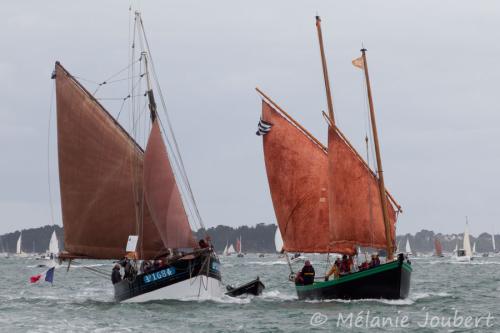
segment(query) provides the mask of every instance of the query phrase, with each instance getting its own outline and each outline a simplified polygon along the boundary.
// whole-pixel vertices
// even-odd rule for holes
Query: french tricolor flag
[[[51,268],[42,274],[38,274],[30,277],[30,281],[31,283],[35,283],[39,281],[43,276],[46,282],[54,283],[53,282],[55,267],[53,267]]]

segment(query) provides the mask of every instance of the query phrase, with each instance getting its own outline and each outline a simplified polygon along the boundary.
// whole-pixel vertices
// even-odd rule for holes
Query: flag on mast
[[[364,69],[364,65],[363,58],[361,57],[359,57],[357,58],[353,60],[352,59],[352,64],[356,67],[362,69]]]

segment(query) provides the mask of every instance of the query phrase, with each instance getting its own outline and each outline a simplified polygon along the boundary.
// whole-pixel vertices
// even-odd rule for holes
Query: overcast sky
[[[321,15],[338,125],[363,155],[366,124],[366,106],[361,73],[350,64],[359,54],[361,43],[367,48],[387,186],[404,208],[398,226],[398,234],[427,228],[439,232],[462,232],[468,214],[472,234],[493,231],[500,218],[500,108],[498,103],[500,71],[500,2],[488,1],[255,1],[151,1],[133,2],[142,12],[161,84],[195,195],[207,226],[271,223],[275,221],[264,165],[261,138],[254,136],[262,105],[253,87],[259,86],[324,143],[326,138],[326,126],[321,114],[326,104],[314,16]],[[49,79],[55,61],[59,60],[73,75],[99,82],[127,65],[129,45],[129,4],[125,1],[3,1],[0,25],[0,138],[1,142],[0,177],[0,233],[51,224],[48,167],[49,159],[55,223],[61,224],[58,187],[55,133],[55,105],[49,118],[53,81]],[[125,97],[128,91],[113,90],[100,92],[100,97]],[[109,101],[106,105],[114,116],[118,113],[119,103]]]

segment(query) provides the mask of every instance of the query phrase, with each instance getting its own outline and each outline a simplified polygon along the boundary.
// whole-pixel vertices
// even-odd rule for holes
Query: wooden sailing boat
[[[240,236],[236,241],[236,247],[237,257],[244,257],[244,255],[242,251],[242,241],[241,234]]]
[[[326,299],[339,298],[346,299],[379,298],[396,299],[408,297],[412,267],[400,254],[397,261],[393,261],[396,216],[401,208],[385,189],[365,52],[361,49],[362,57],[356,60],[365,73],[374,141],[377,155],[378,175],[372,171],[335,124],[333,106],[323,45],[320,18],[316,16],[329,114],[326,118],[328,123],[328,146],[326,147],[265,94],[257,88],[262,98],[262,114],[257,134],[263,136],[264,156],[273,205],[284,243],[283,248],[286,252],[355,254],[357,246],[385,249],[388,255],[387,263],[374,268],[354,273],[328,282],[316,282],[311,285],[295,286],[299,299]]]
[[[177,180],[173,172],[172,159],[167,152],[160,126],[150,75],[150,53],[148,45],[141,53],[139,61],[141,74],[147,81],[147,92],[140,91],[140,96],[148,96],[151,127],[145,151],[134,139],[75,78],[60,63],[56,61],[54,76],[56,82],[59,173],[62,213],[64,227],[65,251],[60,254],[60,260],[85,259],[113,259],[130,258],[133,269],[129,269],[128,276],[114,285],[115,297],[118,301],[138,302],[160,299],[219,296],[223,294],[218,260],[211,248],[197,249]],[[138,260],[160,260],[164,263],[159,267],[143,273],[137,271]],[[135,26],[141,39],[147,41],[140,14],[136,13]],[[138,244],[128,254],[125,247],[130,236],[137,236]],[[172,257],[169,249],[175,249]]]
[[[434,243],[435,247],[435,256],[438,257],[444,257],[442,251],[442,245],[439,239],[437,238],[436,237]]]

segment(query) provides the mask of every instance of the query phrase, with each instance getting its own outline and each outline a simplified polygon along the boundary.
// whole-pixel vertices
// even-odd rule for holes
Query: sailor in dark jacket
[[[120,265],[116,263],[112,270],[111,279],[113,284],[115,284],[121,281],[122,280],[120,270]]]
[[[302,269],[297,275],[296,280],[296,284],[301,285],[309,285],[314,283],[315,273],[315,271],[309,260],[306,260],[304,265]]]

